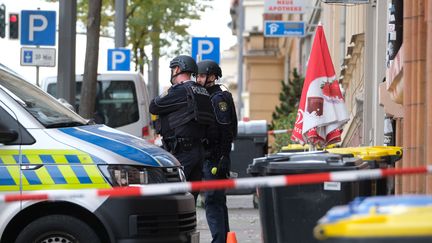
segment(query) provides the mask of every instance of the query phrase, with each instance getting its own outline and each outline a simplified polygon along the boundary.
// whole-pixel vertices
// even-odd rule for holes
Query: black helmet
[[[181,71],[182,72],[193,73],[197,73],[198,67],[197,69],[197,65],[194,59],[190,56],[184,55],[180,55],[171,60],[169,67],[172,68],[179,66]]]
[[[205,74],[210,75],[208,74],[213,74],[220,78],[221,76],[222,78],[222,71],[218,64],[215,62],[211,60],[203,60],[197,64],[198,66],[198,74]]]

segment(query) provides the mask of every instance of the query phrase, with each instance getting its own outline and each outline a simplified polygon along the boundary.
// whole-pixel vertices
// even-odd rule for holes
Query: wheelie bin
[[[297,144],[289,144],[287,145],[282,147],[280,152],[307,152],[310,150],[310,146],[312,145],[304,144],[305,145]],[[324,148],[318,146],[317,148],[317,152],[318,151],[325,149],[335,148],[336,147],[335,143]]]
[[[361,181],[357,182],[327,182],[320,184],[301,185],[284,187],[266,188],[258,188],[259,204],[259,210],[262,228],[263,241],[266,243],[272,243],[276,242],[280,243],[291,242],[296,243],[309,242],[316,242],[313,236],[313,228],[316,224],[317,220],[324,215],[327,210],[336,205],[346,204],[358,196],[368,196],[369,181]],[[330,171],[359,170],[368,168],[368,163],[354,157],[348,157],[337,154],[317,151],[313,152],[291,153],[282,153],[270,155],[260,158],[254,159],[253,164],[249,166],[248,172],[254,176],[288,175],[297,174],[326,172]]]
[[[282,147],[280,152],[305,152],[309,150],[309,145],[293,144],[289,144],[287,145]]]
[[[268,153],[267,120],[252,120],[250,121],[240,121],[238,124],[238,134],[236,138],[233,142],[232,149],[230,153],[231,163],[231,177],[238,178],[251,177],[246,171],[249,164],[251,164],[254,158],[261,157]],[[231,189],[227,190],[227,194],[251,194],[256,191],[253,189]]]
[[[332,153],[341,154],[345,156],[351,156],[360,158],[364,161],[368,162],[371,169],[384,168],[394,168],[397,161],[401,159],[403,154],[402,147],[392,146],[367,146],[363,147],[357,147],[339,148],[327,149],[328,152]],[[394,194],[394,177],[388,177],[372,181],[371,186],[371,195],[390,195]]]
[[[315,227],[314,232],[315,237],[326,243],[400,243],[404,242],[415,243],[421,243],[432,242],[432,196],[420,195],[405,195],[401,196],[380,196],[356,199],[348,205],[335,207],[328,211],[326,215],[318,221],[318,225]]]

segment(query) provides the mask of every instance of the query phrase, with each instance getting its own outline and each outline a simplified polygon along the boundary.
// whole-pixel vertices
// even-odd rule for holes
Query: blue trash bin
[[[326,215],[319,220],[317,225],[314,230],[315,237],[326,243],[398,243],[406,242],[413,243],[421,243],[432,242],[432,196],[418,195],[405,195],[401,196],[380,196],[364,198],[358,198],[346,206],[337,206],[328,211]]]

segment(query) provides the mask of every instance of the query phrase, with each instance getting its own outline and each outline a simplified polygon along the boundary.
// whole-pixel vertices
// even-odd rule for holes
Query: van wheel
[[[101,243],[97,235],[92,228],[82,221],[73,217],[65,215],[51,215],[42,217],[28,224],[19,234],[17,238],[16,243],[55,243],[59,242],[66,243],[84,242]]]

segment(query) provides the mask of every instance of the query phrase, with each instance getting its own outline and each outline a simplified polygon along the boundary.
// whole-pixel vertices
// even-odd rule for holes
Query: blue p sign
[[[192,40],[192,57],[198,62],[202,60],[212,60],[219,64],[220,62],[220,39],[216,37],[193,37]]]
[[[108,49],[108,66],[107,70],[110,71],[129,71],[130,69],[130,53],[131,53],[130,49]]]
[[[21,45],[40,45],[53,46],[55,45],[56,25],[56,11],[22,10],[21,13],[22,18],[21,27]]]

